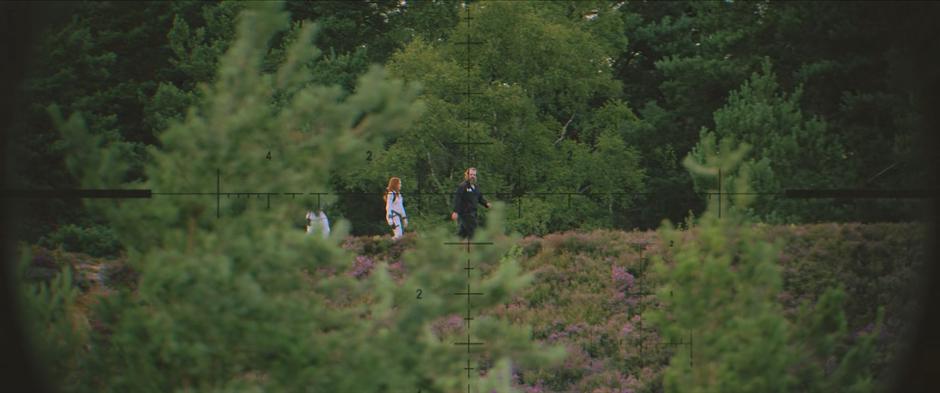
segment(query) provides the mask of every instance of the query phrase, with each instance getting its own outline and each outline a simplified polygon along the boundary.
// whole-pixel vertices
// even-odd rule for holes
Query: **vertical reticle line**
[[[320,211],[321,209],[321,195],[329,194],[330,193],[316,192],[310,192],[306,194],[309,195],[316,195],[317,199],[317,210],[315,211]]]
[[[217,168],[217,188],[216,192],[217,206],[217,219],[221,218],[220,217],[220,199],[221,195],[220,180],[221,172],[219,168]]]
[[[462,296],[466,296],[467,307],[467,311],[465,319],[467,322],[467,343],[456,343],[459,345],[466,345],[468,356],[470,353],[470,345],[482,345],[482,343],[477,343],[471,342],[470,331],[470,324],[473,319],[470,314],[472,305],[470,296],[481,296],[484,294],[481,292],[471,292],[470,284],[468,279],[466,290],[466,292],[455,292],[454,295]],[[469,258],[467,259],[468,267],[464,269],[473,269],[469,266]],[[470,376],[468,370],[468,379]],[[468,277],[469,275],[469,270],[468,271]],[[469,356],[468,361],[469,363]]]
[[[466,46],[466,57],[465,61],[466,77],[466,90],[460,93],[465,96],[464,102],[465,108],[464,142],[462,148],[464,160],[464,168],[472,167],[470,148],[475,144],[488,144],[488,142],[473,143],[470,136],[472,103],[472,95],[479,95],[483,93],[472,91],[471,45],[483,43],[471,40],[471,19],[469,4],[464,4],[467,35],[464,42],[457,42]],[[475,369],[471,364],[471,346],[482,346],[483,342],[475,342],[471,340],[471,311],[472,307],[471,296],[482,296],[482,292],[472,292],[470,283],[471,277],[470,272],[474,269],[470,264],[470,247],[473,243],[467,238],[465,243],[468,255],[465,270],[467,275],[465,292],[457,292],[453,295],[466,297],[466,342],[456,342],[455,345],[464,345],[467,350],[466,367],[462,368],[467,373],[467,393],[471,391],[471,371]],[[464,241],[457,243],[444,243],[464,245]],[[488,244],[480,242],[476,244]]]
[[[470,21],[471,21],[469,4],[465,7],[466,13],[466,26],[467,32],[465,49],[466,49],[466,93],[465,105],[466,109],[465,115],[466,119],[465,132],[465,142],[470,144],[470,138],[469,134],[470,126],[471,98],[472,98],[471,91],[471,56],[470,52],[471,40]],[[469,167],[470,165],[469,153],[470,145],[466,145],[464,148],[464,159],[465,163],[464,167]]]
[[[445,245],[452,245],[465,246],[468,254],[466,261],[466,267],[462,268],[466,271],[467,279],[465,292],[456,292],[452,295],[466,297],[466,314],[464,318],[466,322],[466,341],[462,342],[455,342],[454,344],[460,346],[465,346],[467,351],[466,365],[463,369],[467,375],[467,387],[469,392],[471,384],[470,385],[471,371],[476,369],[471,366],[471,347],[476,346],[481,346],[485,343],[477,341],[472,341],[471,332],[471,323],[474,318],[471,315],[472,305],[471,296],[482,296],[483,292],[472,292],[470,283],[471,271],[476,269],[470,263],[470,259],[469,255],[472,245],[492,245],[494,242],[474,242],[469,239],[465,241],[457,242],[444,242]]]
[[[694,339],[692,329],[689,329],[688,334],[688,340],[686,341],[681,340],[675,341],[659,342],[656,346],[674,347],[683,346],[688,346],[689,352],[689,364],[691,369],[694,365]],[[626,297],[640,296],[655,295],[655,292],[649,291],[640,291],[636,292],[629,292],[625,293]],[[643,353],[645,345],[641,344],[640,349]],[[673,294],[671,290],[669,296],[672,298]],[[623,341],[621,338],[621,345]]]
[[[471,97],[474,95],[482,95],[482,92],[476,92],[472,91],[471,80],[472,73],[471,54],[471,45],[480,45],[483,41],[475,41],[471,40],[470,31],[470,22],[473,18],[470,15],[470,6],[465,4],[466,15],[465,16],[467,32],[466,40],[457,42],[454,44],[466,46],[466,59],[465,63],[466,75],[466,90],[459,93],[466,97],[464,103],[466,107],[465,118],[465,139],[463,143],[463,152],[465,167],[471,167],[470,146],[477,144],[490,144],[485,142],[481,143],[475,143],[471,142],[470,134],[471,120],[470,111]]]

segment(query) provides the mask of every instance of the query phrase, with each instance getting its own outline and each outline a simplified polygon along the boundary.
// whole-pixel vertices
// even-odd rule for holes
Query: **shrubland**
[[[697,242],[700,230],[680,230],[669,240],[652,231],[612,231],[569,232],[519,239],[512,249],[522,271],[533,278],[523,290],[477,312],[528,330],[531,340],[566,349],[564,361],[544,367],[512,366],[513,384],[521,392],[604,391],[662,392],[663,381],[671,356],[677,356],[675,367],[682,373],[689,372],[687,346],[662,344],[672,339],[687,340],[688,329],[670,338],[650,318],[663,307],[655,292],[663,282],[655,277],[654,268],[656,258],[674,258],[679,242]],[[908,332],[910,317],[924,306],[916,302],[918,274],[924,268],[926,228],[918,224],[815,224],[795,226],[753,225],[754,239],[783,245],[772,254],[773,266],[779,270],[779,291],[772,297],[776,318],[798,327],[810,328],[824,322],[823,331],[841,333],[828,341],[838,355],[872,334],[872,352],[862,369],[869,370],[875,384],[883,381]],[[33,249],[30,269],[34,282],[51,279],[57,271],[71,271],[71,286],[53,280],[61,289],[73,287],[72,309],[56,311],[80,323],[90,337],[103,337],[115,328],[103,306],[123,292],[133,293],[140,278],[126,258],[106,259],[37,247]],[[407,279],[428,262],[414,252],[423,234],[409,233],[398,243],[387,237],[348,237],[341,243],[348,256],[333,268],[310,271],[309,280],[345,277],[364,283],[380,272],[413,298]],[[429,326],[437,336],[462,331],[462,310],[455,309],[432,319]],[[692,329],[694,367],[701,367],[707,355],[700,353],[705,328]],[[822,382],[836,370],[835,356],[813,359],[820,368]],[[829,322],[807,319],[807,306],[837,313]],[[762,335],[743,336],[740,343],[761,347]],[[463,275],[458,262],[451,262],[450,277],[458,278]],[[841,295],[827,294],[828,288],[841,288]],[[368,295],[346,305],[370,302]],[[682,289],[673,287],[671,297],[676,296]],[[878,308],[884,309],[879,326]],[[484,355],[480,362],[494,361]],[[80,352],[90,349],[71,348]]]

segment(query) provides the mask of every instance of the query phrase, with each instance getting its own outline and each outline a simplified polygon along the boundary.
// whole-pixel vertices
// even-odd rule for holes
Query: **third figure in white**
[[[384,198],[386,203],[386,221],[392,230],[394,239],[402,238],[403,228],[408,226],[408,222],[405,210],[403,204],[403,198],[401,194],[401,180],[397,177],[390,177]]]

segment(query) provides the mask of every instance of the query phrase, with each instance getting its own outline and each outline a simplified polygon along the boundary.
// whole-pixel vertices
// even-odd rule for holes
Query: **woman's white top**
[[[403,220],[407,218],[403,203],[403,197],[397,192],[392,191],[387,194],[386,203],[386,218],[389,225],[393,225],[393,219],[397,216]]]

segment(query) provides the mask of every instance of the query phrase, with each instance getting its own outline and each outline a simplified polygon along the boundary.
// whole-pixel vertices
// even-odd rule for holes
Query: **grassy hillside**
[[[656,232],[629,232],[600,230],[587,233],[569,232],[522,239],[516,251],[525,271],[533,273],[533,281],[522,294],[508,303],[477,311],[530,327],[533,339],[567,348],[568,355],[564,362],[547,369],[513,369],[514,382],[526,392],[588,391],[593,392],[653,392],[662,390],[662,373],[672,352],[686,349],[665,344],[645,320],[644,312],[658,307],[650,271],[653,257],[668,255],[670,244],[664,244]],[[822,224],[795,226],[757,226],[762,237],[783,243],[778,259],[784,279],[784,290],[777,298],[792,321],[801,303],[814,301],[827,287],[842,286],[846,294],[845,313],[852,340],[873,328],[878,306],[885,307],[884,325],[877,339],[879,355],[872,367],[882,377],[906,330],[906,315],[921,306],[915,301],[918,272],[924,264],[926,227],[914,224]],[[108,332],[108,323],[97,316],[92,306],[98,299],[122,288],[134,291],[137,276],[124,259],[100,259],[77,254],[34,247],[29,275],[39,281],[65,266],[75,268],[74,283],[82,289],[74,319],[100,333]],[[308,273],[311,279],[326,275],[344,274],[359,278],[369,275],[380,261],[388,262],[392,277],[400,280],[410,271],[401,258],[414,244],[416,235],[410,232],[402,241],[394,242],[388,237],[349,237],[343,246],[355,256],[344,272],[324,270]],[[461,315],[454,315],[437,320],[434,330],[440,337],[463,329]],[[480,358],[484,368],[490,360],[484,348]],[[459,260],[454,262],[454,274],[463,274]],[[684,236],[695,237],[696,230],[683,232]]]

